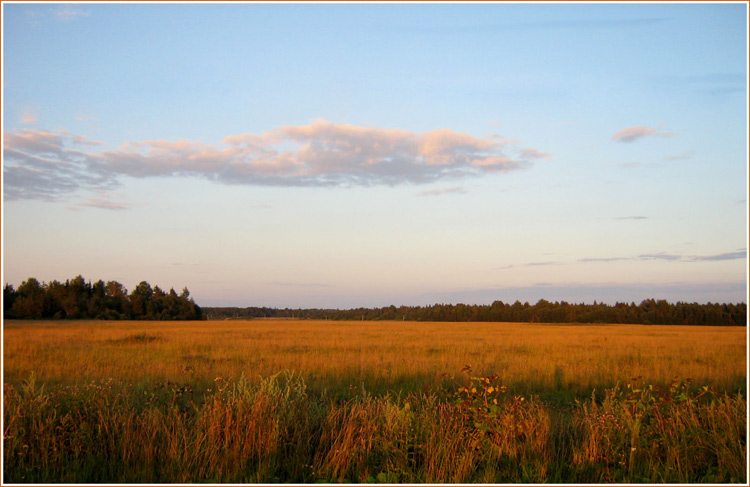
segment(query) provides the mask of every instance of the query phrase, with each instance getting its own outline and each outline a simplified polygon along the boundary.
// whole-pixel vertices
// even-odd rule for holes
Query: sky
[[[199,305],[340,308],[505,301],[636,302],[649,298],[693,302],[747,302],[748,168],[748,7],[746,3],[346,3],[342,4],[262,3],[2,3],[3,282],[17,286],[28,278],[65,281],[80,274],[90,280],[116,280],[131,290],[142,280],[165,289],[187,287]]]

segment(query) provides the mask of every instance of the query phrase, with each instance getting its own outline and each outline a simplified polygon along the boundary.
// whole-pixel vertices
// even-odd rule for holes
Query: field
[[[192,322],[6,321],[4,331],[4,482],[138,482],[453,483],[746,482],[746,328],[637,325],[569,325],[490,323],[355,322],[259,320]]]

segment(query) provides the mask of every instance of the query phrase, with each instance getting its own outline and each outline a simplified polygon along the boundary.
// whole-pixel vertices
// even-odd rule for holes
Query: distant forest
[[[264,307],[200,307],[194,301],[185,287],[179,295],[173,288],[167,292],[142,280],[130,294],[123,285],[115,281],[87,281],[80,275],[64,282],[52,281],[46,284],[30,277],[16,289],[7,283],[3,290],[3,317],[8,319],[200,320],[205,319],[239,319],[272,318],[348,320],[393,320],[462,322],[475,321],[500,322],[652,324],[717,325],[747,326],[747,305],[743,303],[735,304],[668,302],[664,300],[647,299],[639,303],[619,303],[608,305],[603,303],[581,304],[540,300],[535,304],[516,302],[512,304],[496,301],[490,305],[438,304],[426,306],[393,306],[378,308],[332,309],[284,309]]]
[[[372,309],[362,308],[344,310],[334,309],[282,309],[262,307],[203,307],[204,312],[208,319],[293,318],[306,319],[355,320],[392,320],[465,322],[472,321],[503,322],[576,323],[721,325],[732,325],[747,326],[747,307],[746,303],[734,304],[704,304],[679,302],[675,304],[662,300],[649,299],[639,303],[618,303],[611,305],[601,303],[587,304],[574,304],[541,300],[534,304],[516,302],[511,305],[498,300],[489,305],[439,304],[428,306],[392,306]]]
[[[22,283],[17,290],[7,283],[3,290],[3,316],[7,319],[93,319],[116,320],[120,319],[135,320],[198,320],[203,319],[202,309],[191,299],[187,287],[178,295],[173,288],[166,292],[157,286],[152,287],[148,282],[142,280],[130,294],[123,285],[115,281],[104,282],[100,280],[92,284],[80,275],[63,283],[54,280],[48,283],[41,283],[35,278],[30,278]]]

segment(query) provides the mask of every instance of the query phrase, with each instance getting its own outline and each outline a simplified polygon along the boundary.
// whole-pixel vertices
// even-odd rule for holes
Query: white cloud
[[[74,5],[70,4],[66,4],[53,10],[53,14],[58,20],[63,21],[69,21],[74,20],[81,17],[86,17],[90,16],[91,12],[86,10],[83,10]]]
[[[632,127],[626,128],[612,135],[611,139],[615,141],[630,143],[645,137],[650,136],[670,137],[675,134],[671,132],[659,132],[658,129],[641,126]]]
[[[143,177],[166,176],[198,176],[226,184],[293,186],[357,186],[419,184],[517,170],[550,155],[533,148],[514,149],[511,141],[480,138],[446,129],[415,133],[405,130],[356,126],[317,120],[308,125],[280,127],[261,134],[248,133],[226,136],[219,146],[188,140],[150,140],[125,143],[116,148],[94,150],[103,143],[63,130],[54,131],[21,129],[5,133],[4,153],[5,157],[6,194],[12,198],[46,198],[98,184],[106,188],[116,185],[120,176]],[[29,171],[39,171],[36,177]]]

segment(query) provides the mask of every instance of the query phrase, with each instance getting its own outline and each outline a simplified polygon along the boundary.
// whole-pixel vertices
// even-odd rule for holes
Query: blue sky
[[[741,3],[525,4],[79,4],[3,2],[3,280],[16,286],[29,277],[63,280],[82,274],[89,279],[117,280],[132,290],[141,279],[164,288],[188,286],[199,305],[354,307],[448,302],[487,303],[496,300],[638,301],[647,298],[705,302],[747,302],[747,4]]]

